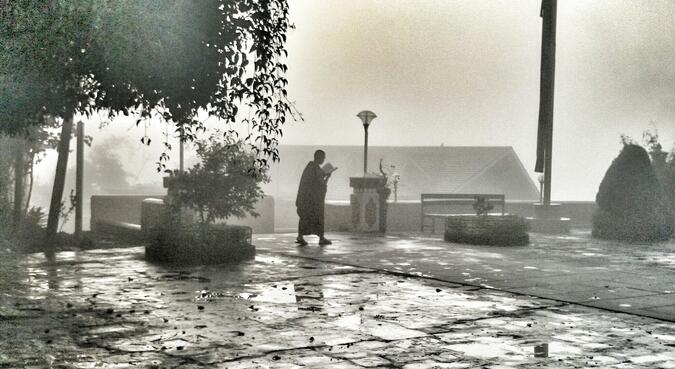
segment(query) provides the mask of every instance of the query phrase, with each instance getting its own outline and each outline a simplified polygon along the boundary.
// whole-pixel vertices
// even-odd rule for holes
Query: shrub
[[[11,205],[4,197],[2,193],[0,193],[0,252],[10,251],[14,248],[13,244],[14,244],[13,240],[14,236],[11,227]],[[0,183],[0,191],[2,191],[1,184],[3,183]],[[0,182],[1,180],[2,176],[0,173]]]
[[[151,260],[171,262],[210,264],[241,260],[253,257],[255,249],[251,243],[251,227],[215,225],[216,220],[229,218],[233,216],[241,218],[247,215],[258,216],[254,209],[255,203],[264,196],[259,183],[269,181],[265,170],[255,170],[255,155],[245,150],[241,142],[229,140],[217,133],[205,140],[196,141],[197,153],[201,161],[186,172],[174,172],[168,181],[168,205],[162,220],[150,232],[150,244],[146,249],[146,256]],[[198,214],[197,224],[186,218],[187,208]]]
[[[519,216],[511,215],[499,217],[495,216],[452,216],[447,219],[444,239],[449,242],[482,245],[509,246],[521,246],[529,244],[528,224],[525,219]]]
[[[28,211],[21,224],[21,229],[17,241],[22,252],[29,252],[27,253],[44,251],[45,235],[45,222],[46,216],[42,208],[38,207],[33,207]]]
[[[666,206],[666,217],[671,228],[675,228],[675,146],[670,153],[664,151],[659,141],[659,136],[656,130],[653,132],[648,130],[643,133],[644,141],[649,150],[649,154],[651,158],[655,173],[661,187],[664,205]]]
[[[248,214],[257,216],[254,210],[254,204],[264,196],[260,183],[270,181],[266,170],[252,170],[255,166],[255,155],[246,151],[242,142],[229,140],[217,133],[205,140],[196,141],[197,151],[200,162],[185,172],[173,172],[168,184],[168,188],[171,206],[177,209],[189,208],[197,212],[201,223],[212,223],[218,219],[226,219],[233,216],[241,218]]]
[[[664,202],[659,183],[647,152],[639,145],[627,143],[617,158],[612,162],[601,183],[595,200],[599,208],[593,218],[593,236],[599,238],[632,241],[656,241],[668,239],[671,233],[670,227],[667,223],[666,216],[668,207]]]
[[[671,230],[675,231],[675,150],[674,148],[668,157],[668,160],[666,166],[666,172],[664,178],[662,182],[662,186],[666,200],[666,203],[670,205],[670,211],[669,215],[670,219]]]

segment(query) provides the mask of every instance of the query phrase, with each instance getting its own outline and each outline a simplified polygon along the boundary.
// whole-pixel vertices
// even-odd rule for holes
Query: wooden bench
[[[473,205],[477,203],[479,198],[483,198],[486,203],[495,206],[501,206],[501,216],[505,214],[505,194],[435,194],[427,193],[421,195],[421,232],[424,232],[425,226],[425,220],[428,218],[432,219],[432,232],[434,232],[436,224],[436,219],[444,219],[458,214],[444,213],[433,213],[426,211],[426,207],[435,206],[468,205]]]

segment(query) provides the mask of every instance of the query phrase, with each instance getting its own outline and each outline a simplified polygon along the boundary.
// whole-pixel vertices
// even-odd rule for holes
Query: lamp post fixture
[[[377,117],[374,113],[368,110],[364,110],[357,114],[357,115],[361,120],[363,124],[365,132],[364,155],[364,177],[367,173],[367,164],[368,142],[368,128],[372,120]]]

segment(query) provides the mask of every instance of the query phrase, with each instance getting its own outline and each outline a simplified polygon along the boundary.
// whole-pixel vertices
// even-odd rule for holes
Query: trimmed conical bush
[[[662,195],[658,180],[648,154],[640,145],[627,144],[608,169],[601,183],[596,199],[599,209],[594,216],[593,223],[593,236],[597,238],[623,240],[637,242],[650,242],[668,239],[671,232],[666,220]]]

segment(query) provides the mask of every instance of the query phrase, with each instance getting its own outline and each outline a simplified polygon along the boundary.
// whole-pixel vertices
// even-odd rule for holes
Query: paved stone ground
[[[633,245],[592,239],[589,232],[577,231],[565,236],[531,235],[531,245],[522,247],[496,247],[453,244],[442,241],[440,235],[419,234],[389,235],[384,237],[344,234],[333,234],[334,245],[319,247],[315,244],[302,248],[294,246],[295,234],[258,236],[256,243],[258,249],[283,254],[370,268],[376,270],[435,278],[445,281],[547,298],[615,311],[652,317],[675,323],[675,242]]]
[[[463,285],[411,275],[438,273],[421,269],[424,263],[478,270],[492,251],[476,248],[455,249],[455,259],[446,259],[443,249],[455,247],[431,240],[337,236],[336,244],[327,247],[309,246],[298,250],[288,242],[291,235],[259,237],[260,252],[255,261],[240,264],[199,267],[173,267],[146,263],[141,247],[80,252],[61,252],[50,262],[40,255],[4,256],[0,262],[0,368],[285,368],[294,367],[339,368],[385,367],[421,368],[526,368],[530,367],[675,368],[675,327],[671,322],[495,290],[479,286],[467,286],[464,279],[481,278],[458,273]],[[366,263],[378,246],[382,265],[408,254],[407,266],[403,260],[394,263],[401,274],[343,264]],[[502,250],[502,257],[492,259],[493,269],[503,261],[502,273],[506,275],[516,256],[505,256],[518,250]],[[549,358],[534,358],[534,346],[549,343]],[[419,245],[440,249],[435,254],[420,252]],[[651,268],[646,257],[643,268]]]

